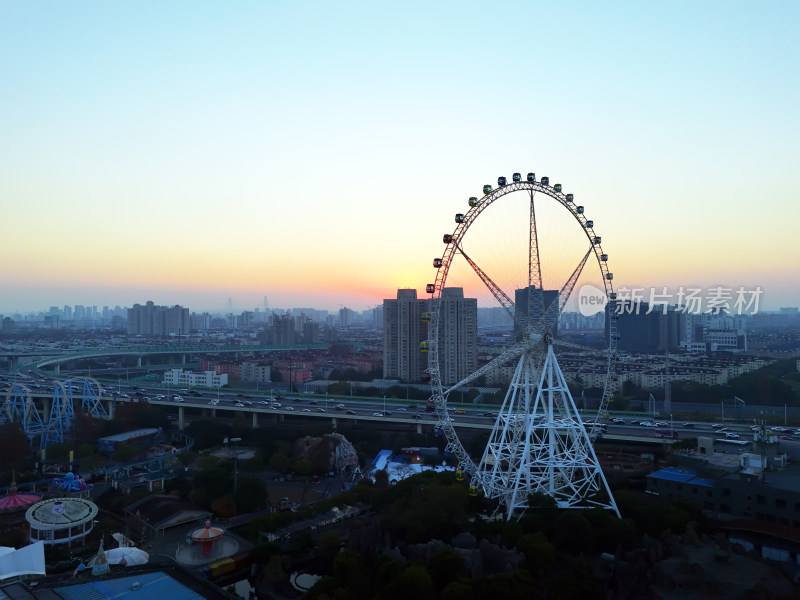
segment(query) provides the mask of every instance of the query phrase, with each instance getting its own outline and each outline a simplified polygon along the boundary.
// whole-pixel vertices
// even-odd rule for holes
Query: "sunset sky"
[[[229,296],[236,311],[268,306],[366,309],[396,295],[397,288],[423,288],[436,277],[430,261],[443,252],[442,234],[454,230],[453,214],[468,211],[467,198],[515,171],[548,176],[579,198],[603,239],[617,286],[761,286],[763,309],[800,305],[800,110],[800,3],[792,1],[704,3],[491,2],[16,2],[0,0],[0,249],[0,314],[35,311],[66,304],[129,306],[149,300],[204,310],[225,307]],[[502,245],[507,239],[503,220],[486,220],[480,243]],[[549,232],[561,238],[558,219]]]

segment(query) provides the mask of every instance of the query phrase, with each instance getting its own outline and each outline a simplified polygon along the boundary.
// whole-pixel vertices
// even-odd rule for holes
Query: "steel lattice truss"
[[[54,390],[50,408],[50,413],[45,434],[42,439],[42,448],[46,448],[49,444],[56,443],[61,443],[65,441],[65,433],[69,432],[74,418],[74,413],[71,396],[66,386],[60,382],[56,382],[54,386]]]
[[[21,424],[27,437],[32,445],[37,438],[42,449],[50,444],[64,442],[75,420],[75,404],[78,400],[72,395],[81,393],[81,413],[96,418],[108,419],[109,415],[101,401],[99,384],[95,379],[84,378],[63,382],[55,382],[52,398],[48,409],[46,402],[41,415],[34,401],[30,389],[23,384],[15,384],[6,390],[6,397],[0,408],[0,424],[11,422]]]
[[[482,199],[470,198],[470,210],[465,214],[457,214],[455,231],[444,236],[445,250],[441,258],[433,259],[437,270],[435,283],[427,285],[431,300],[430,338],[427,345],[434,402],[439,420],[437,426],[445,436],[448,450],[457,458],[460,469],[470,475],[472,485],[483,490],[485,496],[501,500],[508,519],[521,515],[531,493],[546,493],[564,508],[600,506],[618,512],[601,470],[592,446],[614,390],[617,334],[614,311],[610,311],[608,323],[610,341],[606,353],[607,377],[595,425],[588,432],[583,426],[553,350],[555,330],[560,315],[590,257],[595,257],[608,302],[616,299],[607,262],[608,256],[602,250],[600,237],[595,234],[592,221],[585,217],[583,206],[576,205],[572,194],[563,194],[559,184],[551,186],[546,178],[537,182],[531,173],[524,182],[515,173],[514,182],[493,190],[487,185]],[[530,197],[527,276],[529,289],[542,290],[542,269],[534,197],[538,193],[554,200],[566,208],[582,228],[589,243],[585,255],[558,292],[558,301],[545,306],[544,293],[527,292],[527,307],[517,307],[511,299],[513,290],[503,290],[484,269],[463,251],[463,239],[469,228],[486,208],[499,199],[514,192],[524,192]],[[516,344],[455,385],[445,386],[441,380],[439,366],[439,338],[441,299],[451,265],[464,260],[500,305],[506,310],[522,333]],[[461,444],[449,418],[447,399],[450,393],[499,365],[510,366],[515,360],[517,366],[483,456],[478,464],[473,461]]]
[[[529,494],[542,493],[552,497],[561,508],[597,506],[613,510],[619,514],[595,454],[592,444],[575,407],[572,397],[554,354],[552,345],[548,345],[545,362],[541,367],[538,379],[532,379],[538,367],[529,353],[522,357],[479,466],[473,477],[473,484],[482,486],[487,497],[500,498],[509,519],[526,508]]]
[[[42,436],[45,428],[31,395],[31,390],[23,384],[14,384],[7,392],[5,400],[0,408],[0,424],[9,423],[17,423],[21,424],[24,432],[31,443],[38,437]]]
[[[81,413],[96,418],[108,419],[109,415],[101,401],[100,392],[100,385],[96,380],[88,378],[83,378],[75,381],[71,380],[66,382],[66,387],[69,398],[72,400],[73,389],[77,389],[77,385],[80,384],[82,388],[81,407]],[[74,412],[74,401],[71,402]]]

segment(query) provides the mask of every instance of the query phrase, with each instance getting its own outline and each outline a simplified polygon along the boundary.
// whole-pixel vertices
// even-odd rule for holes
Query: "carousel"
[[[175,558],[180,563],[187,565],[195,565],[204,564],[216,559],[229,557],[239,550],[239,542],[232,538],[225,536],[225,531],[222,527],[214,526],[207,519],[205,525],[191,531],[186,537],[187,545],[178,547]]]
[[[41,541],[48,545],[69,544],[81,540],[91,532],[94,525],[94,520],[98,512],[97,506],[88,499],[77,497],[64,497],[41,501],[28,508],[25,516],[30,528],[30,543]]]
[[[6,496],[0,497],[0,518],[7,522],[15,520],[15,517],[22,517],[21,513],[33,504],[42,500],[42,495],[37,493],[30,493],[20,494],[15,481],[12,481]]]

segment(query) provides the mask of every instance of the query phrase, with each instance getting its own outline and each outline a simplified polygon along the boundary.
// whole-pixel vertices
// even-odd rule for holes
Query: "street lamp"
[[[233,454],[234,466],[234,516],[237,512],[236,505],[236,496],[238,484],[238,454]],[[226,438],[229,442],[231,448],[235,442],[240,442],[242,438],[236,437],[232,438]]]

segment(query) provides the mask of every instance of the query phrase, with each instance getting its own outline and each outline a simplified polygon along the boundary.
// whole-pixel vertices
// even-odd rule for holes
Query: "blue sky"
[[[453,229],[453,213],[467,211],[466,200],[500,175],[532,171],[559,181],[584,202],[609,253],[616,283],[629,286],[761,285],[765,309],[800,304],[798,177],[798,3],[661,3],[329,3],[317,2],[25,3],[0,1],[0,132],[0,204],[5,261],[0,265],[0,312],[36,310],[54,304],[130,305],[148,300],[200,308],[224,306],[230,296],[238,309],[255,308],[266,295],[272,306],[367,309],[403,287],[422,289],[434,276],[430,260],[442,252],[441,235]]]

